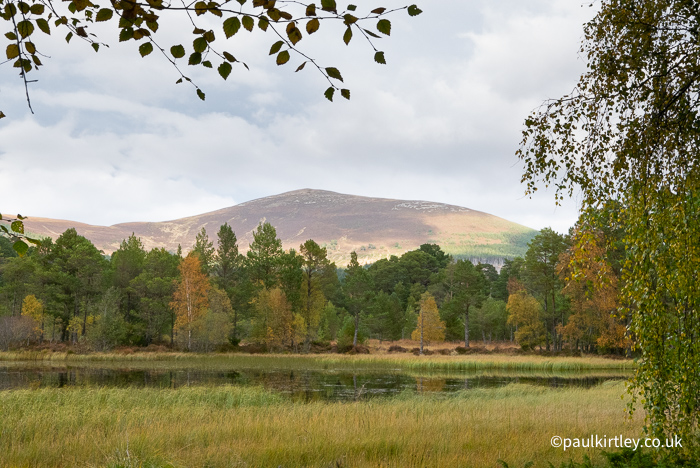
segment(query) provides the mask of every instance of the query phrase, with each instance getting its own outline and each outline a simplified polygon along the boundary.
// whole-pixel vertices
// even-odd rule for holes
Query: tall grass
[[[373,400],[350,403],[292,403],[259,388],[230,387],[165,389],[45,389],[0,392],[0,457],[3,466],[62,467],[84,466],[271,467],[485,467],[496,466],[499,458],[516,467],[533,460],[538,467],[550,461],[557,465],[570,457],[579,460],[586,454],[599,458],[599,452],[581,449],[565,452],[550,446],[551,436],[584,437],[593,434],[620,434],[636,437],[641,429],[640,417],[626,421],[623,384],[604,384],[592,389],[545,389],[516,384],[498,389],[476,389],[441,398],[410,395],[388,400]]]
[[[636,368],[633,360],[614,360],[596,357],[557,357],[486,355],[454,356],[415,356],[411,354],[391,355],[261,355],[227,354],[161,353],[140,353],[130,354],[106,353],[78,354],[22,351],[0,353],[0,362],[31,361],[46,363],[96,364],[120,363],[132,366],[137,363],[156,363],[160,366],[170,364],[179,366],[228,368],[243,367],[269,368],[274,367],[314,369],[388,369],[410,371],[482,372],[492,371],[556,373],[607,370],[630,372]]]

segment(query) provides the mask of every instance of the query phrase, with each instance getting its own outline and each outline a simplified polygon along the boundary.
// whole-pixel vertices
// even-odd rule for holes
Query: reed
[[[497,389],[474,389],[443,397],[408,394],[393,399],[360,401],[351,403],[295,403],[260,388],[222,387],[209,388],[151,389],[85,388],[0,391],[0,450],[4,466],[61,467],[86,466],[132,467],[200,466],[295,467],[444,467],[449,466],[492,467],[501,459],[516,467],[532,460],[537,466],[590,456],[599,461],[601,453],[586,448],[564,452],[549,445],[551,436],[582,437],[592,434],[620,434],[637,437],[642,425],[640,413],[633,419],[625,418],[624,384],[610,383],[589,389],[548,389],[516,384]]]
[[[265,354],[255,355],[239,354],[153,353],[135,353],[131,354],[109,353],[78,354],[53,352],[20,351],[20,352],[0,352],[0,362],[32,361],[46,363],[56,362],[81,364],[88,363],[134,363],[143,362],[164,364],[175,363],[179,366],[232,368],[239,367],[274,367],[314,369],[393,369],[398,370],[467,372],[486,371],[555,372],[571,372],[600,370],[633,371],[636,367],[633,360],[593,357],[557,357],[494,355],[490,354],[461,356],[415,356],[411,354],[389,355],[339,355],[335,354],[309,355]]]

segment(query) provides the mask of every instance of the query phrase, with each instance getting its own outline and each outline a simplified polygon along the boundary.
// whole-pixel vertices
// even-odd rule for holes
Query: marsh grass
[[[0,362],[26,362],[86,364],[91,363],[99,364],[112,363],[132,366],[136,363],[155,363],[166,366],[170,364],[179,367],[233,368],[237,367],[256,368],[320,369],[388,369],[410,371],[480,372],[487,371],[530,372],[543,372],[547,373],[610,370],[629,372],[635,369],[634,361],[621,359],[615,360],[599,357],[555,357],[502,355],[436,356],[415,356],[411,354],[389,355],[274,355],[169,353],[137,353],[131,354],[103,353],[78,354],[50,352],[21,351],[0,353]]]
[[[550,447],[551,436],[584,437],[593,434],[622,434],[636,437],[643,425],[639,415],[628,421],[624,413],[624,384],[608,383],[589,389],[548,389],[516,384],[497,389],[474,389],[439,398],[405,393],[396,398],[345,403],[293,403],[261,388],[241,387],[195,387],[175,389],[93,389],[85,388],[0,391],[0,450],[5,466],[60,467],[88,466],[137,467],[228,467],[235,466],[258,467],[378,467],[495,467],[499,458],[516,467],[533,460],[536,467],[573,458],[580,461],[585,453],[598,460],[601,453],[583,449],[565,452]]]

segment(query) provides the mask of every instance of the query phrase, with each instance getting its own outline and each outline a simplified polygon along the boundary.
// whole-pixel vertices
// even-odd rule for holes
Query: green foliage
[[[369,273],[358,263],[356,251],[351,253],[351,260],[346,269],[346,274],[344,279],[343,290],[346,308],[353,318],[354,326],[354,338],[351,345],[355,346],[359,343],[360,325],[361,319],[366,313],[372,297],[372,279]],[[346,324],[344,322],[343,331]]]
[[[228,224],[224,223],[220,228],[218,234],[218,248],[216,254],[216,264],[214,270],[215,280],[218,285],[228,296],[233,308],[232,325],[232,339],[237,341],[239,334],[238,327],[240,315],[247,311],[250,288],[245,286],[249,283],[245,279],[244,265],[245,257],[239,253],[236,235]]]
[[[218,346],[228,343],[232,327],[231,320],[231,316],[233,312],[228,296],[222,291],[213,287],[209,292],[209,307],[202,316],[196,319],[192,325],[192,336],[191,351],[211,352]],[[185,335],[178,335],[181,347],[185,347]]]
[[[103,296],[97,307],[95,320],[91,327],[87,330],[86,335],[87,342],[95,349],[101,351],[109,350],[118,345],[124,344],[126,340],[128,332],[127,324],[119,310],[120,294],[116,288],[112,286]]]
[[[443,318],[446,322],[448,333],[455,328],[460,321],[463,328],[463,336],[465,347],[469,347],[470,331],[470,310],[475,307],[480,307],[486,296],[485,290],[486,282],[482,272],[477,270],[471,262],[464,260],[459,260],[447,266],[445,273],[444,285],[445,291],[445,301]]]
[[[0,258],[9,258],[18,256],[18,253],[14,250],[12,242],[7,238],[3,236],[0,236]]]
[[[323,309],[320,320],[319,331],[319,338],[324,341],[329,342],[337,339],[338,333],[341,325],[339,316],[339,312],[332,302],[328,301]]]
[[[545,333],[546,349],[550,351],[550,337],[554,350],[561,350],[563,343],[562,338],[557,331],[558,326],[563,325],[567,311],[567,306],[560,293],[563,283],[558,270],[559,259],[569,246],[569,239],[548,228],[544,228],[530,243],[524,261],[523,281],[527,289],[543,306],[543,316],[548,333]]]
[[[480,336],[483,342],[489,342],[495,340],[505,340],[509,339],[509,330],[507,326],[507,321],[508,315],[506,309],[506,302],[489,297],[484,302],[481,307],[473,309],[470,320],[473,330],[473,336]]]
[[[279,280],[279,260],[283,253],[281,240],[277,238],[277,234],[275,228],[269,223],[265,222],[258,225],[257,229],[253,234],[253,241],[250,245],[247,254],[246,264],[250,278],[253,283],[259,283],[266,288],[271,288],[275,286]]]
[[[323,293],[323,284],[324,270],[330,267],[330,263],[327,257],[326,249],[320,247],[314,240],[308,240],[300,246],[300,251],[302,263],[301,294],[301,314],[306,332],[304,339],[304,348],[308,351],[311,341],[315,339],[318,333],[322,313],[326,304],[326,298]]]
[[[136,315],[139,325],[140,335],[131,337],[132,342],[148,345],[154,341],[159,341],[166,332],[170,337],[170,344],[174,344],[174,336],[175,314],[170,305],[175,288],[176,279],[179,277],[178,266],[181,259],[162,248],[152,250],[146,254],[143,270],[139,275],[130,282],[130,289],[138,299],[139,303]]]
[[[249,69],[245,62],[240,62],[227,51],[217,48],[215,30],[220,30],[228,40],[236,35],[242,28],[251,33],[256,25],[261,32],[270,32],[277,40],[273,46],[278,66],[286,63],[294,56],[303,60],[298,72],[308,60],[312,62],[319,73],[329,82],[331,91],[338,89],[331,80],[343,81],[338,68],[321,66],[298,46],[304,35],[297,24],[306,21],[305,30],[308,35],[318,32],[321,21],[341,20],[346,26],[342,38],[346,45],[351,41],[353,29],[359,32],[376,52],[374,40],[380,36],[361,26],[378,18],[377,30],[386,35],[390,35],[391,23],[386,17],[399,10],[407,10],[410,17],[422,13],[416,5],[390,10],[376,8],[363,15],[338,12],[334,0],[322,0],[321,12],[317,13],[315,4],[308,5],[270,1],[239,1],[235,8],[215,2],[196,1],[181,7],[158,0],[154,0],[143,4],[126,1],[103,6],[84,0],[75,0],[64,3],[54,1],[25,3],[16,3],[3,0],[0,4],[0,17],[11,30],[4,35],[8,42],[4,48],[7,62],[18,69],[25,85],[34,81],[27,78],[28,74],[42,66],[43,47],[35,45],[41,42],[36,29],[47,35],[63,30],[68,43],[75,36],[91,45],[97,53],[104,44],[92,31],[93,22],[105,23],[115,30],[120,42],[139,42],[138,52],[142,58],[151,54],[160,37],[157,33],[166,12],[188,15],[194,26],[189,40],[182,36],[179,41],[192,44],[190,51],[181,44],[172,45],[169,50],[174,60],[169,59],[179,77],[178,83],[186,81],[192,84],[200,98],[204,100],[204,94],[182,70],[178,59],[189,56],[188,65],[214,68],[208,56],[218,56],[223,60],[217,69],[221,78],[226,79],[231,72],[233,62]],[[18,236],[17,252],[25,249],[21,245],[26,238]],[[349,100],[351,91],[342,88],[341,95]],[[326,97],[332,100],[332,93],[325,92]],[[6,117],[1,111],[0,118]]]
[[[196,236],[195,243],[191,252],[198,256],[202,268],[202,272],[206,275],[209,275],[215,263],[215,250],[213,244],[209,239],[206,229],[203,227]]]
[[[125,318],[132,314],[137,315],[139,310],[138,297],[135,293],[132,287],[132,281],[143,272],[146,256],[146,252],[140,239],[133,234],[130,237],[122,242],[119,249],[112,254],[110,263],[111,269],[112,284],[117,288],[122,298],[120,302],[120,309]]]
[[[696,462],[690,459],[684,457],[679,454],[667,453],[657,453],[641,450],[624,449],[617,452],[603,452],[610,468],[679,468],[696,466]]]
[[[355,340],[355,333],[356,327],[354,318],[351,316],[347,316],[344,320],[337,337],[337,346],[339,351],[347,350],[349,348],[355,345],[364,343],[368,337],[364,327],[360,326],[357,331],[357,336]]]
[[[623,287],[620,301],[631,320],[630,328],[642,357],[634,385],[648,417],[648,431],[654,435],[680,434],[687,443],[686,451],[697,446],[696,430],[700,421],[698,406],[700,399],[700,352],[697,337],[700,333],[700,294],[696,286],[700,259],[700,168],[697,163],[699,112],[697,97],[700,87],[700,51],[697,47],[696,8],[684,0],[648,0],[639,2],[605,0],[598,6],[596,16],[585,25],[581,51],[587,59],[587,69],[571,95],[548,102],[526,119],[522,145],[518,153],[525,165],[524,179],[531,194],[540,183],[555,185],[558,199],[576,190],[581,196],[584,215],[613,202],[620,207],[614,215],[623,229],[627,257],[622,269]]]

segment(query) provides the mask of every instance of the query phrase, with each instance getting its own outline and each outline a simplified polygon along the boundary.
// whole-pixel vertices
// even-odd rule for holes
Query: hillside
[[[25,221],[26,231],[35,235],[57,237],[68,228],[73,227],[107,254],[117,249],[121,241],[133,233],[140,237],[146,248],[161,247],[174,251],[179,244],[187,252],[193,244],[197,233],[205,226],[211,240],[216,241],[216,233],[223,223],[228,222],[237,235],[241,251],[245,252],[252,241],[252,233],[260,222],[267,221],[275,227],[285,249],[295,248],[308,239],[313,239],[328,250],[329,257],[341,267],[348,262],[351,250],[357,251],[359,260],[364,263],[413,250],[423,243],[436,243],[451,255],[496,263],[503,257],[511,257],[524,254],[528,242],[537,231],[492,215],[463,207],[433,202],[362,197],[318,190],[304,189],[258,199],[204,214],[165,222],[135,222],[106,226],[96,226],[70,221],[31,217]]]

